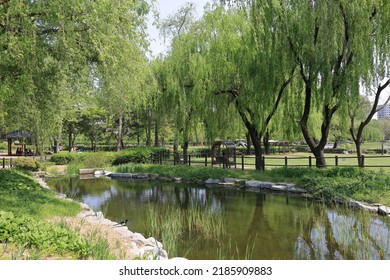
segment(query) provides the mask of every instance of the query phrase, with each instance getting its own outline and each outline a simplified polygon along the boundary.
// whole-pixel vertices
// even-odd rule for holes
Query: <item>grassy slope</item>
[[[44,189],[31,177],[13,170],[6,170],[0,169],[0,259],[96,259],[107,259],[111,258],[110,253],[106,250],[107,246],[106,241],[97,236],[93,239],[89,238],[84,238],[76,231],[71,229],[67,224],[63,223],[52,224],[45,220],[55,217],[72,217],[77,215],[81,210],[79,203],[72,201],[57,198],[52,191]]]

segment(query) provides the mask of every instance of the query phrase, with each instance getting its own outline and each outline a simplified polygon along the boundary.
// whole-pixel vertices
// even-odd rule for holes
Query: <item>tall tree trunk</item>
[[[68,132],[69,130],[68,137],[68,152],[71,152],[72,148],[74,145],[73,135],[74,133],[74,124],[72,123],[68,123]]]
[[[250,155],[251,153],[251,144],[252,146],[251,142],[251,138],[249,133],[247,131],[246,135],[247,143],[247,155]]]
[[[183,146],[183,163],[186,164],[188,163],[188,149],[189,143],[188,141],[184,141]]]
[[[267,130],[264,136],[263,140],[264,148],[264,152],[266,155],[270,155],[270,150],[269,135],[269,131]]]
[[[116,151],[121,151],[119,150],[123,149],[123,116],[121,115],[119,116],[118,125],[118,133],[117,138]]]
[[[363,131],[364,129],[369,123],[372,119],[375,114],[378,110],[377,108],[378,106],[381,94],[390,84],[390,79],[387,79],[385,83],[383,85],[379,85],[376,92],[374,101],[371,110],[367,116],[365,120],[360,123],[357,133],[355,131],[355,116],[351,113],[350,112],[351,123],[350,128],[350,132],[356,147],[358,164],[359,167],[364,167],[364,163],[362,147],[363,137]],[[384,105],[385,105],[390,102],[390,98],[389,96]]]
[[[255,126],[251,124],[247,121],[246,124],[250,138],[251,138],[255,153],[255,169],[258,170],[264,170],[263,152],[261,144],[261,137]]]
[[[160,146],[159,139],[159,130],[158,123],[156,120],[154,128],[154,145],[155,147],[159,147]]]

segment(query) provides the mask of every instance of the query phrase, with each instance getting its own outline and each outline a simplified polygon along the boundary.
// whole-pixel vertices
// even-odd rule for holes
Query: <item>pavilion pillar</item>
[[[12,138],[7,138],[8,146],[8,156],[11,156],[12,154]]]

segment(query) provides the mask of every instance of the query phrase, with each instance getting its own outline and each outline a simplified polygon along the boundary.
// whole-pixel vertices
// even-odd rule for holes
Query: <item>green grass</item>
[[[58,199],[52,191],[44,189],[33,179],[27,175],[14,170],[0,170],[0,210],[16,213],[22,215],[28,215],[43,218],[49,217],[57,215],[64,216],[73,216],[81,211],[80,205],[73,201]]]
[[[53,192],[42,188],[32,177],[14,170],[8,170],[0,169],[0,259],[112,259],[106,240],[93,233],[89,236],[85,237],[81,237],[79,230],[73,230],[64,223],[54,224],[48,222],[47,219],[54,217],[72,217],[77,215],[81,210],[80,204],[74,201],[57,198]]]

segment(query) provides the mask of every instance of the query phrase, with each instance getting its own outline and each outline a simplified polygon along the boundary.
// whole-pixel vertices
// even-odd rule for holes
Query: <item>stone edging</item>
[[[168,259],[168,253],[163,249],[163,245],[158,241],[152,237],[146,239],[142,234],[138,233],[134,233],[124,226],[118,227],[112,227],[118,223],[105,219],[102,212],[95,212],[87,205],[81,202],[80,204],[83,210],[82,212],[78,214],[79,218],[86,220],[92,223],[97,223],[106,225],[111,226],[113,230],[114,230],[126,238],[131,238],[131,250],[133,253],[133,255],[142,259],[163,260]],[[50,189],[46,183],[41,177],[37,176],[36,179],[41,186],[46,189]],[[56,193],[57,197],[64,199],[68,199],[65,194],[60,193]]]

